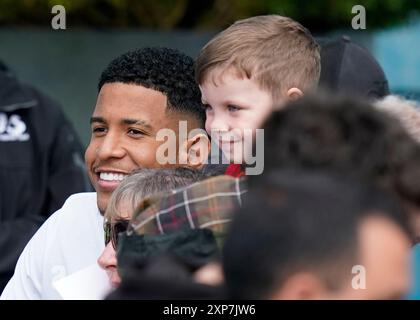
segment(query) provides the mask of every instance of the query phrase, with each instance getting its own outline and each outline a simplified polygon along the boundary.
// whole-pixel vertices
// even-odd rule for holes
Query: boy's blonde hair
[[[277,15],[266,15],[253,17],[238,21],[220,33],[203,47],[196,61],[196,79],[199,84],[211,79],[215,84],[215,80],[210,73],[216,68],[222,68],[222,73],[227,70],[236,72],[239,77],[245,77],[255,79],[261,89],[269,91],[275,101],[285,94],[292,86],[304,91],[314,88],[318,83],[320,72],[320,48],[308,30],[297,22],[290,18]]]
[[[415,101],[405,99],[405,98],[395,95],[389,95],[380,100],[377,100],[374,104],[377,109],[384,111],[398,119],[402,125],[407,131],[416,141],[420,143],[420,104]]]

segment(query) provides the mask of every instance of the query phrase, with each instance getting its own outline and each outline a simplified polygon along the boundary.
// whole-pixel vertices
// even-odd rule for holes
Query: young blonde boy
[[[196,61],[196,79],[199,84],[202,95],[202,100],[206,108],[206,130],[231,163],[243,163],[251,150],[252,142],[245,139],[246,131],[251,132],[254,142],[256,129],[260,128],[265,119],[275,110],[282,107],[289,100],[298,98],[308,91],[314,89],[317,85],[320,73],[320,51],[319,46],[306,28],[290,18],[277,15],[267,15],[254,17],[238,21],[217,35],[203,47]],[[233,152],[239,148],[242,152]]]

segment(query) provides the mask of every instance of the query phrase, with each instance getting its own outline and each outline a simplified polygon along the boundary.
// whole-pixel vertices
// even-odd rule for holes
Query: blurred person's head
[[[169,192],[175,189],[189,185],[203,179],[203,175],[198,171],[191,169],[181,167],[172,169],[144,169],[135,171],[123,180],[112,194],[105,212],[105,220],[104,224],[105,230],[105,248],[98,260],[98,264],[107,272],[110,282],[115,287],[121,282],[120,277],[117,270],[118,266],[116,252],[118,239],[118,235],[126,230],[130,220],[134,213],[145,198],[159,194]]]
[[[396,117],[406,129],[411,136],[418,142],[420,143],[420,104],[413,100],[408,100],[403,97],[395,95],[389,95],[374,102],[374,106],[379,110],[385,111],[392,116]]]
[[[92,136],[85,155],[86,164],[90,179],[96,191],[99,210],[104,213],[111,194],[125,177],[136,169],[160,167],[171,167],[183,164],[196,168],[201,166],[208,157],[208,139],[204,130],[193,130],[203,128],[205,115],[201,101],[199,89],[194,79],[193,59],[176,50],[164,48],[145,48],[123,54],[112,61],[103,72],[99,81],[97,102],[91,120]],[[174,151],[173,163],[162,162],[158,155],[163,146],[167,146],[170,154]],[[168,129],[174,136],[169,136],[181,141],[173,141],[160,137],[161,129]],[[188,136],[181,139],[181,121],[186,121]],[[185,163],[180,163],[183,158]]]
[[[236,299],[391,299],[402,298],[410,287],[410,242],[407,223],[398,202],[389,195],[354,180],[347,180],[342,176],[312,171],[287,171],[267,170],[250,191],[242,207],[235,216],[223,252],[223,261],[226,284],[230,297]]]
[[[203,103],[206,111],[206,131],[214,137],[230,162],[243,163],[239,153],[234,155],[233,148],[245,149],[243,154],[248,153],[247,148],[251,146],[247,142],[242,146],[245,130],[255,131],[277,106],[279,107],[291,99],[295,99],[317,86],[320,72],[320,62],[319,47],[307,29],[297,22],[290,18],[277,15],[266,15],[253,17],[238,21],[217,35],[203,47],[196,61],[196,78],[201,90]]]
[[[266,124],[265,129],[265,170],[271,168],[292,167],[310,169],[326,169],[357,177],[374,184],[396,195],[410,214],[413,227],[418,226],[420,201],[420,146],[409,134],[397,119],[383,112],[376,110],[370,103],[347,98],[332,96],[319,95],[308,96],[291,103],[281,111],[274,114]],[[418,237],[420,233],[420,228],[413,236]]]
[[[387,95],[385,98],[375,101],[374,106],[379,110],[381,110],[389,114],[399,120],[403,126],[415,141],[420,144],[420,107],[419,103],[413,100],[409,100],[397,95]],[[412,202],[405,202],[406,209],[411,213],[410,216],[416,237],[416,242],[418,242],[420,237],[420,204],[414,201]],[[414,181],[411,182],[415,185]],[[416,159],[411,160],[415,161]]]

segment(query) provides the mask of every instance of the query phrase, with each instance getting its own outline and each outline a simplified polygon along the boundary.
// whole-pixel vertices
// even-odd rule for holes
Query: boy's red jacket
[[[225,174],[233,177],[240,177],[245,175],[245,173],[241,165],[239,164],[230,164],[226,169]]]

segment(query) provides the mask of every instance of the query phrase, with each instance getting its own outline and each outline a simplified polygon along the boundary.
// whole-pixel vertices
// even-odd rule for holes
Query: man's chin
[[[109,198],[109,196],[102,196],[98,195],[97,201],[97,205],[100,213],[102,215],[104,215],[106,210]]]

